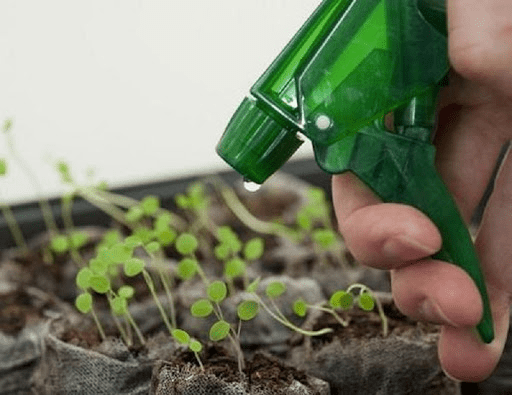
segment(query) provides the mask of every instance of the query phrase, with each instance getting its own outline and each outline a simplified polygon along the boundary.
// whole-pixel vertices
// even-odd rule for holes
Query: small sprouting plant
[[[356,305],[361,309],[368,312],[373,310],[376,306],[382,323],[383,336],[387,336],[388,332],[388,322],[381,303],[373,294],[370,288],[362,284],[357,283],[351,285],[345,290],[339,290],[333,293],[328,300],[319,304],[311,305],[301,298],[294,301],[292,308],[295,314],[300,317],[304,317],[309,309],[315,309],[323,311],[332,315],[340,325],[345,327],[350,324],[337,313],[340,311],[346,311],[352,308]],[[355,296],[354,292],[358,290],[359,291]]]

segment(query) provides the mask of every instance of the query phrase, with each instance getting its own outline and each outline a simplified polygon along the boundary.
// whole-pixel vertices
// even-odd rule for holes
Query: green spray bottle
[[[436,102],[438,91],[445,83],[449,67],[447,56],[446,10],[444,0],[324,0],[252,88],[231,119],[217,147],[217,153],[247,180],[260,184],[282,166],[302,143],[304,136],[312,141],[316,161],[323,170],[332,174],[352,171],[384,201],[410,204],[425,213],[438,227],[443,239],[442,249],[433,257],[458,265],[470,275],[479,289],[484,305],[483,317],[477,328],[482,340],[488,344],[494,337],[493,323],[485,283],[474,246],[466,226],[449,192],[434,167],[435,148],[432,141],[436,125]],[[387,130],[383,117],[391,111],[394,116],[394,131]]]

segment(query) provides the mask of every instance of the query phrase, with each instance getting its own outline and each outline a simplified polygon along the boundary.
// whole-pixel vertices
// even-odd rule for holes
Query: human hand
[[[502,165],[475,241],[486,280],[495,322],[495,340],[488,345],[482,343],[473,328],[481,319],[482,303],[477,289],[470,277],[458,266],[428,258],[441,248],[441,238],[435,225],[423,214],[412,207],[382,202],[360,181],[351,173],[333,176],[333,198],[340,229],[351,252],[362,263],[378,268],[391,270],[393,295],[398,306],[404,313],[414,318],[442,324],[439,345],[439,357],[444,370],[451,376],[462,381],[480,381],[490,375],[501,355],[508,331],[510,299],[512,290],[512,157],[507,156]],[[434,142],[437,148],[436,164],[439,172],[453,195],[465,220],[469,221],[488,183],[501,147],[512,138],[512,17],[512,2],[505,0],[447,0],[449,55],[454,71],[449,86],[441,93],[438,131]]]

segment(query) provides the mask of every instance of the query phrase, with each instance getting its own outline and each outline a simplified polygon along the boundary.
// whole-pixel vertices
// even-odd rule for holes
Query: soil
[[[5,294],[0,294],[0,331],[6,334],[13,336],[17,335],[25,326],[44,317],[44,308],[49,306],[44,303],[37,303],[32,296],[28,294],[23,288],[18,288]]]

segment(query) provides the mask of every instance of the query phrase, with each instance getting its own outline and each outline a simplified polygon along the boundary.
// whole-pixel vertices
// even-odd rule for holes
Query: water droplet
[[[261,185],[254,182],[248,180],[244,180],[243,184],[245,189],[250,192],[254,192],[258,191],[261,187]]]
[[[331,122],[331,120],[328,116],[324,114],[320,114],[316,119],[315,124],[316,122],[316,127],[321,130],[326,130],[330,128],[332,120]]]

